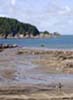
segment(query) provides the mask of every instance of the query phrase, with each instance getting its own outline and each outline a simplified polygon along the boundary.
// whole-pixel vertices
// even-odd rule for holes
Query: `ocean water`
[[[26,57],[23,55],[19,56],[13,56],[15,57],[13,61],[11,58],[11,62],[8,62],[9,66],[10,67],[15,68],[16,68],[17,72],[18,72],[16,76],[15,75],[15,79],[14,81],[12,80],[13,81],[9,80],[11,81],[6,80],[4,81],[3,79],[2,84],[2,85],[4,84],[8,84],[10,81],[10,84],[15,84],[16,82],[19,83],[24,83],[39,84],[58,84],[59,82],[66,87],[73,88],[73,74],[53,74],[45,73],[45,72],[43,73],[38,70],[37,72],[37,70],[33,70],[33,74],[32,71],[33,68],[37,66],[38,67],[37,65],[33,65],[31,62],[32,59],[37,59],[39,58],[34,58],[31,56],[30,58],[30,55],[27,55]],[[0,39],[0,43],[16,44],[22,47],[24,46],[25,47],[41,47],[41,45],[43,45],[45,46],[41,48],[47,47],[45,48],[60,49],[73,49],[73,36],[62,36],[60,37],[55,38],[43,39]],[[6,57],[7,59],[7,52],[4,56],[4,59]],[[3,56],[4,55],[0,54],[0,58],[2,58]],[[6,63],[5,65],[3,61],[3,63],[6,68]],[[14,64],[14,66],[15,67],[12,67],[13,65],[10,64]],[[9,56],[9,51],[8,54]],[[1,65],[0,67],[1,69]],[[1,81],[0,83],[1,85]],[[2,67],[3,69],[3,66]],[[21,74],[18,74],[19,73]]]
[[[73,35],[65,35],[63,36],[62,36],[54,38],[40,39],[0,39],[0,45],[2,43],[15,44],[16,44],[20,46],[29,47],[42,47],[43,45],[43,49],[45,46],[45,48],[58,49],[73,49]]]

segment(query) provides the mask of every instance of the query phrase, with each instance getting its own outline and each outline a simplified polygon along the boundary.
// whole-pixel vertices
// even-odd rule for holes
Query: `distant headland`
[[[42,38],[57,37],[61,35],[57,32],[51,33],[47,31],[41,32],[36,28],[36,26],[30,24],[24,23],[21,22],[15,19],[11,18],[4,17],[0,17],[0,38],[7,38],[5,39],[10,38]]]

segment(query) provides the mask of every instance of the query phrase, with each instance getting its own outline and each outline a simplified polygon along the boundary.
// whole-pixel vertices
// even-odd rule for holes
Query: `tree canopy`
[[[35,36],[40,34],[38,29],[34,26],[30,24],[24,23],[21,22],[15,19],[3,17],[0,17],[0,35],[4,36],[6,38],[9,36],[7,35],[12,35],[13,37],[17,34],[23,34],[25,36],[26,35],[30,35],[28,36],[32,35]]]

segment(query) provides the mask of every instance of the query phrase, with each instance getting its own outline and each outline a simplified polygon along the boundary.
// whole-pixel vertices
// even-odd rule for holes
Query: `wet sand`
[[[0,100],[73,100],[73,50],[59,50],[43,49],[25,48],[20,48],[16,47],[18,48],[4,49],[4,50],[0,52]],[[59,88],[59,83],[61,83],[61,88]]]

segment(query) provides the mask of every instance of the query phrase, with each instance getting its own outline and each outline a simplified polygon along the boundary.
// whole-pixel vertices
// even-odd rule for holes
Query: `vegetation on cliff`
[[[44,37],[46,38],[51,37],[56,37],[60,36],[60,33],[56,32],[51,33],[47,31],[43,31],[45,32],[40,32],[41,37],[45,38]]]
[[[17,38],[25,38],[23,37],[28,38],[35,38],[33,37],[38,38],[46,38],[60,36],[60,34],[56,32],[52,33],[48,32],[49,31],[39,32],[39,31],[36,27],[30,24],[23,23],[15,19],[3,17],[0,17],[0,37],[3,38],[10,38],[14,37]]]
[[[30,38],[30,34],[31,35],[35,36],[40,34],[38,30],[35,26],[28,24],[23,23],[18,21],[18,20],[4,17],[0,17],[0,36],[4,37],[5,38],[9,37],[7,36],[11,36],[15,37],[16,35],[23,34],[23,36],[24,36],[28,35]]]

